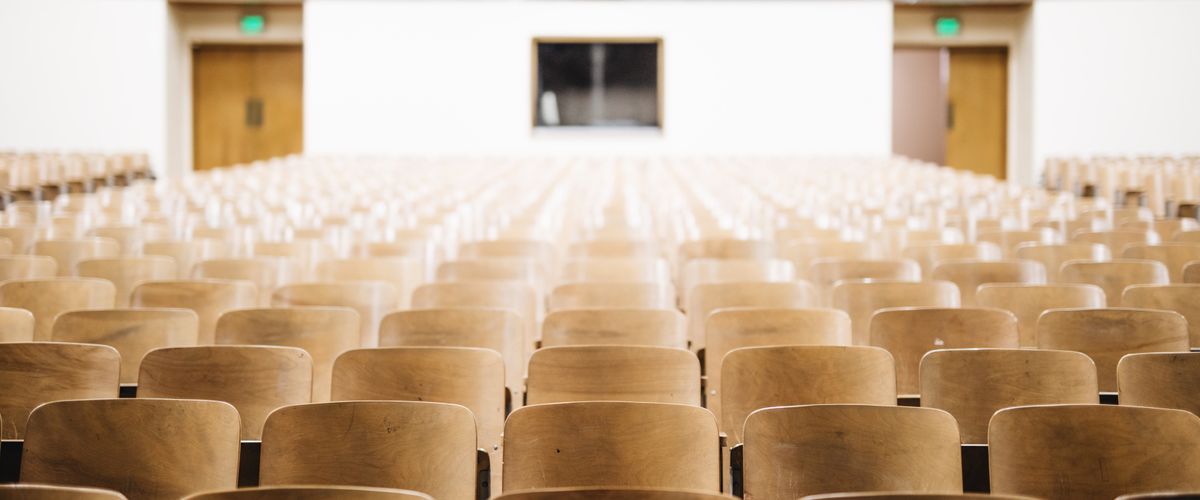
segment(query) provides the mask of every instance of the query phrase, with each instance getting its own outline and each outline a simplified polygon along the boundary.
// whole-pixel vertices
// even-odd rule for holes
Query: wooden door
[[[301,152],[303,148],[303,109],[302,105],[303,71],[302,47],[298,46],[196,46],[193,51],[193,169],[198,170],[226,166]]]
[[[949,106],[946,139],[946,165],[991,175],[1004,179],[1006,174],[1007,124],[1007,47],[967,48],[950,48],[949,80],[947,92]]]

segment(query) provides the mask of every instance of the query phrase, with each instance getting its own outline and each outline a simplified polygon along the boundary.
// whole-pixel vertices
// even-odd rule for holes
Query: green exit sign
[[[935,34],[939,37],[956,37],[961,34],[962,26],[961,20],[957,17],[951,16],[940,16],[935,18],[934,23],[934,28]]]
[[[265,17],[261,14],[243,14],[240,19],[239,26],[241,33],[248,35],[257,35],[262,33],[265,29]]]

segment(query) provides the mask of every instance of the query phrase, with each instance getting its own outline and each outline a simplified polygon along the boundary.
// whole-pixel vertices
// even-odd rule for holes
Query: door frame
[[[163,173],[166,178],[176,179],[188,176],[193,172],[193,94],[192,89],[193,67],[192,54],[194,47],[208,45],[246,45],[251,46],[274,45],[299,46],[303,51],[303,4],[298,0],[294,3],[266,4],[250,6],[213,4],[168,3],[166,135],[167,150],[166,167]],[[263,14],[267,19],[267,30],[257,35],[245,35],[237,28],[240,16],[249,11]]]
[[[1038,182],[1033,153],[1032,11],[1029,4],[1007,5],[954,6],[901,5],[894,6],[893,25],[893,48],[1004,47],[1008,49],[1006,148],[1006,181],[1032,187]],[[963,29],[959,36],[951,38],[939,38],[934,34],[933,21],[937,16],[955,16],[962,20]]]

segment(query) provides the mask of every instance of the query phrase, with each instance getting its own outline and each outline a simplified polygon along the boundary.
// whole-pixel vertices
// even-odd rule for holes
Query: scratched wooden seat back
[[[25,484],[5,484],[0,486],[0,500],[124,500],[125,496],[115,491],[106,489],[81,487]]]
[[[336,486],[287,486],[243,488],[195,494],[184,498],[188,500],[433,500],[428,494],[409,490],[383,488]]]
[[[947,281],[930,281],[920,282],[855,280],[838,282],[834,287],[832,293],[832,304],[834,308],[846,311],[851,321],[852,345],[870,345],[870,324],[872,316],[880,309],[899,307],[940,307],[947,308],[958,307],[962,300],[957,286]]]
[[[0,415],[3,426],[0,435],[3,439],[21,439],[25,436],[26,422],[31,410],[46,402],[69,399],[114,398],[118,395],[119,356],[115,349],[101,345],[72,343],[17,342],[13,343],[0,343]]]
[[[196,346],[198,333],[198,317],[194,311],[187,309],[159,308],[142,308],[138,309],[113,309],[70,311],[60,314],[54,324],[51,339],[56,342],[75,342],[107,345],[117,349],[121,358],[121,384],[137,384],[139,366],[147,352],[162,347]]]
[[[233,488],[237,483],[239,455],[239,417],[235,408],[227,403],[214,401],[153,399],[93,399],[51,402],[39,407],[30,415],[22,456],[20,476],[23,482],[106,488],[118,491],[130,499],[176,498],[203,491]]]
[[[333,365],[338,356],[347,351],[361,347],[359,340],[359,316],[354,310],[342,307],[293,307],[281,308],[244,309],[230,312],[222,316],[217,324],[216,345],[269,345],[302,348],[312,359],[312,401],[328,401]]]
[[[642,345],[687,348],[686,317],[674,308],[652,309],[598,308],[594,309],[571,309],[555,311],[547,315],[542,327],[542,347],[549,347],[575,345]]]
[[[548,347],[535,351],[529,361],[527,383],[527,402],[531,405],[550,403],[582,401],[636,401],[700,405],[700,363],[694,354],[684,349],[651,346],[599,345],[574,346]]]
[[[1045,310],[1061,308],[1105,308],[1106,302],[1103,290],[1098,286],[1087,284],[1033,284],[989,283],[980,286],[976,296],[976,305],[980,307],[1003,309],[1013,313],[1017,317],[1021,347],[1036,347],[1036,330],[1037,320]]]
[[[656,403],[594,401],[590,402],[558,403],[526,406],[513,412],[506,422],[504,435],[505,465],[503,488],[505,492],[539,488],[603,486],[620,487],[679,488],[719,492],[719,443],[716,418],[707,410],[691,405]]]
[[[1111,392],[1117,391],[1117,364],[1124,355],[1141,352],[1186,352],[1188,348],[1188,332],[1186,319],[1176,312],[1158,310],[1119,308],[1102,309],[1058,309],[1046,311],[1038,321],[1038,348],[1078,351],[1088,355],[1096,364],[1100,391]]]
[[[989,426],[989,467],[992,492],[1071,500],[1111,498],[1130,493],[1161,491],[1200,491],[1200,418],[1188,412],[1179,410],[1109,405],[1051,405],[1008,408],[996,413]]]
[[[51,279],[16,280],[0,283],[0,306],[25,309],[31,312],[34,318],[34,330],[33,341],[47,341],[51,339],[53,324],[58,315],[64,312],[75,310],[109,309],[114,306],[115,296],[115,288],[110,281],[93,278],[49,278]]]
[[[1097,404],[1099,391],[1095,364],[1085,354],[1068,351],[1022,349],[946,349],[930,351],[922,358],[920,366],[920,406],[945,410],[956,417],[963,443],[986,444],[988,423],[996,411],[1009,407],[1042,404]]]
[[[504,363],[499,353],[492,350],[468,347],[389,347],[352,350],[340,355],[334,365],[331,393],[332,401],[364,400],[426,401],[459,404],[471,410],[477,426],[478,448],[487,451],[491,459],[493,484],[498,487],[502,471],[502,449],[501,437],[506,410]]]
[[[447,403],[399,401],[347,401],[288,406],[275,411],[268,417],[263,432],[260,472],[260,484],[264,486],[304,484],[318,484],[398,488],[424,492],[437,499],[472,500],[475,494],[476,448],[476,424],[471,411],[465,407]]]
[[[199,317],[197,343],[204,345],[214,343],[218,320],[224,313],[237,309],[255,307],[257,300],[257,289],[251,282],[242,281],[206,279],[204,280],[182,280],[146,282],[136,287],[132,293],[131,306],[139,308],[150,307],[191,309]]]
[[[895,366],[889,353],[881,348],[862,346],[806,346],[778,345],[761,347],[745,347],[732,350],[724,358],[721,370],[722,397],[716,405],[710,397],[708,408],[720,417],[722,432],[728,435],[730,445],[741,443],[744,421],[753,412],[766,407],[817,404],[845,403],[883,405],[896,405]]]
[[[997,309],[975,308],[916,308],[891,308],[878,311],[871,319],[870,328],[871,345],[881,347],[889,351],[895,359],[897,390],[900,395],[914,395],[919,393],[919,368],[922,357],[928,352],[937,349],[972,348],[1019,348],[1019,342],[1016,317],[1008,311]]]
[[[944,411],[926,408],[840,404],[774,407],[758,410],[747,418],[744,429],[743,476],[745,498],[796,498],[811,494],[858,491],[962,492],[961,453],[957,426],[953,417]]]
[[[282,406],[310,402],[312,389],[312,358],[302,349],[291,347],[267,346],[235,346],[222,345],[161,348],[149,352],[142,361],[138,378],[137,398],[199,399],[223,401],[235,406],[241,418],[241,440],[261,440],[263,424],[269,413]]]
[[[1200,396],[1195,389],[1200,383],[1200,353],[1189,352],[1181,353],[1143,353],[1129,354],[1122,357],[1117,366],[1117,375],[1120,404],[1125,405],[1180,409],[1200,416]]]

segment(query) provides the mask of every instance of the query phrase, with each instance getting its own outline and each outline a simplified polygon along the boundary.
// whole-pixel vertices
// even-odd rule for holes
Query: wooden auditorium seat
[[[1105,392],[1117,392],[1117,365],[1122,356],[1133,353],[1146,352],[1188,352],[1188,332],[1186,319],[1180,314],[1169,311],[1143,309],[1111,308],[1107,309],[1058,309],[1046,311],[1039,319],[1037,329],[1038,349],[1054,349],[1076,351],[1086,354],[1094,361],[1097,369],[1099,389]]]
[[[684,349],[652,346],[606,345],[546,347],[535,351],[529,359],[526,386],[527,403],[531,405],[550,403],[589,401],[629,401],[682,404],[700,406],[701,397],[699,361],[694,354]]]
[[[0,283],[0,306],[25,309],[32,313],[35,319],[33,341],[47,341],[51,339],[54,321],[59,314],[67,311],[93,309],[109,309],[114,306],[115,296],[115,288],[110,281],[93,278],[50,278],[52,279],[13,280]]]
[[[256,288],[252,283],[243,281],[206,279],[204,280],[180,280],[147,282],[135,287],[131,295],[131,305],[136,308],[183,308],[193,310],[199,318],[197,344],[204,345],[214,344],[218,320],[224,313],[233,310],[254,307],[258,298]]]
[[[379,325],[386,314],[396,309],[399,299],[398,291],[394,285],[381,281],[358,281],[356,282],[335,282],[301,283],[286,285],[276,289],[271,298],[271,307],[285,307],[290,308],[318,306],[351,308],[359,314],[359,347],[373,347],[378,346]]]
[[[240,415],[242,440],[261,440],[263,425],[268,415],[276,409],[287,405],[309,403],[311,399],[313,379],[312,358],[302,349],[290,347],[247,345],[229,346],[211,346],[171,347],[156,349],[147,353],[141,362],[138,378],[137,398],[197,399],[223,401],[234,406]]]
[[[35,319],[32,313],[25,309],[10,307],[0,307],[0,343],[13,342],[29,342],[34,340],[35,323]]]
[[[1068,351],[1022,349],[938,349],[925,354],[920,363],[920,406],[945,410],[956,418],[963,443],[987,444],[988,423],[996,411],[1007,407],[1046,404],[1097,404],[1099,392],[1095,364],[1085,354]]]
[[[1062,265],[1060,276],[1063,282],[1093,284],[1099,286],[1104,290],[1109,307],[1122,307],[1121,297],[1127,286],[1143,284],[1168,284],[1169,280],[1166,266],[1157,261],[1140,259],[1117,259],[1108,262],[1070,261]]]
[[[192,346],[197,344],[198,330],[198,317],[195,312],[187,309],[155,308],[109,309],[68,311],[59,315],[54,323],[50,340],[57,342],[74,342],[106,345],[115,348],[120,354],[120,383],[125,384],[137,384],[140,363],[147,353],[157,348]]]
[[[1136,353],[1123,356],[1117,364],[1117,378],[1120,404],[1125,405],[1180,409],[1200,416],[1200,394],[1196,390],[1200,381],[1200,353]]]
[[[1189,343],[1193,347],[1200,347],[1200,284],[1173,284],[1169,285],[1132,285],[1125,288],[1122,302],[1124,306],[1133,308],[1167,310],[1179,313],[1187,320],[1190,339]]]
[[[224,345],[264,345],[300,348],[310,356],[312,369],[311,398],[314,402],[329,401],[331,373],[336,359],[344,352],[362,347],[359,340],[359,315],[354,310],[343,307],[312,307],[246,309],[234,310],[222,315],[216,325],[215,344]]]
[[[232,405],[215,401],[148,399],[93,399],[50,402],[39,407],[29,417],[21,461],[21,482],[106,488],[120,492],[131,500],[175,498],[203,491],[236,487],[239,456],[239,415]]]
[[[526,406],[513,412],[505,423],[503,492],[542,488],[598,486],[613,487],[677,488],[719,492],[719,442],[716,418],[707,410],[690,405],[636,402],[592,402],[557,403]]]
[[[547,315],[542,327],[542,347],[581,345],[638,345],[687,348],[686,317],[672,307],[660,309],[633,309],[611,308],[571,309],[553,311]]]
[[[899,491],[941,493],[963,491],[959,433],[954,418],[944,411],[926,408],[840,404],[764,408],[751,413],[744,424],[744,495],[757,498],[796,498],[812,494],[857,491]]]
[[[991,419],[988,438],[991,492],[1073,500],[1112,498],[1129,493],[1160,491],[1200,490],[1200,418],[1186,411],[1153,408],[1107,405],[1051,405],[1018,407],[1001,410]]]
[[[855,280],[838,282],[834,287],[832,294],[832,307],[848,312],[851,323],[852,345],[870,345],[870,320],[878,310],[897,307],[931,307],[952,308],[960,306],[961,297],[957,286],[950,282],[943,281],[910,282],[894,281]]]
[[[1031,348],[1036,347],[1036,331],[1037,321],[1043,312],[1050,309],[1081,308],[1102,308],[1107,305],[1103,289],[1095,285],[1087,284],[1033,284],[989,283],[980,285],[976,295],[976,305],[980,307],[1002,309],[1013,313],[1017,317],[1021,347]]]
[[[346,401],[287,406],[271,413],[264,425],[260,466],[260,486],[308,484],[360,486],[407,489],[423,492],[437,499],[470,500],[475,499],[476,457],[476,425],[471,410],[459,405],[431,402],[390,401]]]
[[[876,312],[870,320],[870,344],[887,350],[895,358],[897,392],[902,395],[918,395],[920,389],[919,369],[922,358],[930,351],[938,349],[977,348],[1019,348],[1019,336],[1016,317],[1012,313],[1000,309],[966,308],[905,307],[883,309]]]
[[[200,493],[184,497],[187,500],[433,500],[429,495],[417,491],[389,488],[379,488],[323,485],[321,486],[273,486],[235,489]]]
[[[607,308],[628,309],[674,309],[676,305],[676,296],[674,287],[669,284],[649,282],[589,282],[585,283],[570,283],[557,286],[551,292],[548,298],[548,310],[553,311],[568,309]]]
[[[0,436],[4,439],[22,439],[26,433],[26,421],[31,412],[41,404],[54,401],[70,399],[115,398],[118,392],[119,354],[111,347],[89,344],[36,342],[0,343],[0,414],[3,418]]]
[[[125,496],[113,490],[97,488],[27,484],[13,483],[15,484],[0,484],[0,500],[125,500]]]
[[[990,261],[974,259],[952,259],[943,261],[936,265],[931,274],[932,279],[952,282],[958,287],[961,295],[961,306],[966,307],[973,307],[978,305],[976,297],[978,288],[982,285],[996,283],[1043,284],[1047,281],[1044,265],[1036,261],[1017,259],[998,260]]]
[[[88,259],[79,261],[76,265],[76,274],[81,277],[97,278],[107,280],[113,284],[115,289],[115,308],[129,308],[131,291],[137,286],[144,282],[170,280],[175,278],[175,263],[169,257],[153,256],[143,256],[141,257],[124,257],[112,259]]]

